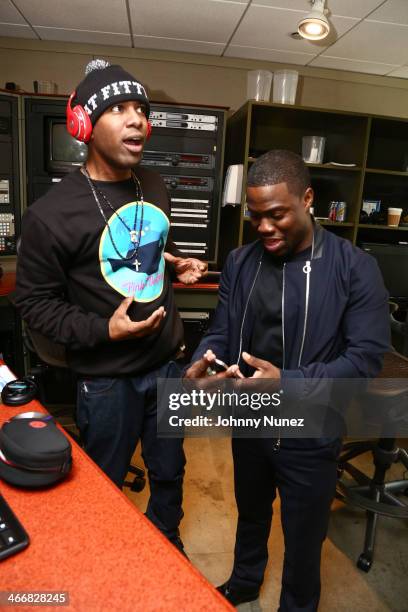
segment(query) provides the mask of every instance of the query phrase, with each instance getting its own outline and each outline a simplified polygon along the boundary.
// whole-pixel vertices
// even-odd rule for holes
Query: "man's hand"
[[[115,311],[109,321],[109,336],[112,341],[125,340],[123,339],[137,338],[152,334],[156,331],[166,314],[165,310],[162,306],[156,310],[146,319],[141,321],[133,322],[127,314],[128,309],[133,302],[133,297],[129,297],[124,299]]]
[[[280,382],[281,373],[280,369],[275,366],[271,363],[267,361],[254,357],[243,351],[242,356],[245,362],[257,370],[255,372],[251,378],[261,378],[279,380]],[[238,365],[235,364],[230,366],[226,372],[227,377],[249,380],[250,379],[244,377]]]
[[[185,284],[192,284],[197,282],[198,280],[206,275],[208,271],[208,264],[195,258],[187,258],[177,257],[165,251],[164,255],[165,259],[174,266],[177,277],[179,281]]]
[[[208,349],[201,359],[198,360],[192,364],[183,377],[183,385],[186,389],[193,388],[208,390],[213,390],[219,388],[220,381],[224,380],[229,377],[227,371],[225,371],[214,374],[209,373],[208,369],[212,367],[216,358],[216,356],[211,349]]]
[[[252,378],[260,378],[280,380],[281,376],[281,372],[279,368],[278,368],[270,362],[255,357],[243,351],[242,356],[245,362],[256,370],[252,376]]]
[[[191,379],[205,378],[208,377],[212,379],[218,379],[227,377],[227,372],[221,372],[213,375],[209,375],[207,371],[215,361],[216,356],[211,349],[208,349],[201,359],[194,362],[191,366],[186,372],[184,378]]]

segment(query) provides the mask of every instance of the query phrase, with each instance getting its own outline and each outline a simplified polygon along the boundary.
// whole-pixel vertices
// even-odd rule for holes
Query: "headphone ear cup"
[[[152,125],[150,121],[148,121],[147,124],[146,138],[145,139],[147,142],[150,139],[152,131]]]
[[[68,101],[66,111],[67,123],[66,123],[69,134],[79,141],[87,143],[89,142],[92,132],[92,124],[89,115],[81,105],[77,105],[72,108],[71,103],[77,92],[73,92]]]
[[[78,105],[72,109],[72,115],[76,117],[76,123],[77,129],[76,134],[72,134],[77,140],[85,143],[89,142],[92,132],[93,127],[89,116],[86,112],[82,106]]]

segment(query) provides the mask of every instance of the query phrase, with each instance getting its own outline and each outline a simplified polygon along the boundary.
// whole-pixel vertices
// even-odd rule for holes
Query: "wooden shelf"
[[[354,223],[348,222],[334,222],[329,220],[325,221],[317,219],[317,222],[321,225],[328,227],[354,227]]]
[[[306,163],[307,168],[316,168],[335,171],[348,172],[359,172],[363,169],[362,168],[361,166],[341,166],[329,163],[319,164],[310,163]]]
[[[327,163],[320,164],[314,163],[306,163],[307,168],[315,168],[327,170],[346,172],[358,172],[362,171],[362,166],[340,166],[335,164]],[[254,163],[258,158],[250,156],[248,158],[248,163]]]
[[[248,101],[228,119],[226,142],[226,164],[242,163],[247,168],[264,153],[273,149],[285,149],[301,154],[303,137],[312,135],[325,137],[325,159],[354,162],[356,166],[341,166],[334,163],[306,164],[310,171],[313,188],[316,195],[314,208],[317,216],[326,217],[330,202],[347,202],[347,222],[318,221],[326,230],[335,232],[355,243],[362,233],[367,240],[374,238],[384,242],[398,239],[398,234],[389,234],[388,230],[399,232],[402,240],[408,227],[393,227],[358,223],[363,200],[381,200],[381,212],[392,206],[404,208],[404,215],[408,213],[407,172],[386,169],[386,167],[401,168],[407,163],[408,121],[403,119],[383,117],[368,114]],[[224,253],[255,238],[244,204],[233,211],[224,212],[223,226],[229,231],[221,231],[225,237]]]
[[[361,229],[372,229],[379,230],[404,231],[408,231],[408,226],[406,227],[402,227],[400,226],[396,227],[384,225],[363,224],[358,224],[358,228]]]
[[[323,220],[316,219],[316,223],[317,222],[321,225],[331,227],[354,227],[354,223],[350,222],[335,222],[328,220],[325,221]],[[243,220],[247,222],[250,222],[250,218],[247,216],[243,216]],[[372,227],[378,227],[376,226],[369,226]]]
[[[396,171],[379,169],[371,168],[366,168],[365,171],[366,173],[375,174],[387,175],[394,176],[408,177],[408,172]]]

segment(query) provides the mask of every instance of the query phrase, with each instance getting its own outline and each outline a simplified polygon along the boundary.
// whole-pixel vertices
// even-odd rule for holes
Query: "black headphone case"
[[[0,477],[11,484],[33,488],[50,485],[63,479],[69,472],[72,466],[71,445],[68,439],[56,426],[52,417],[43,414],[41,418],[35,417],[24,417],[18,416],[4,423],[0,431],[0,473]]]

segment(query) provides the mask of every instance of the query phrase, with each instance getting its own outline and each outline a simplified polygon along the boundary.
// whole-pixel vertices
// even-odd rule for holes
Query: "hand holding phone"
[[[222,360],[218,359],[211,349],[208,349],[201,359],[198,360],[192,364],[185,374],[185,378],[191,379],[206,378],[227,372],[228,366]]]
[[[225,372],[230,367],[221,360],[217,358],[215,358],[215,360],[208,366],[207,371],[206,371],[208,376],[213,376],[219,373]]]

